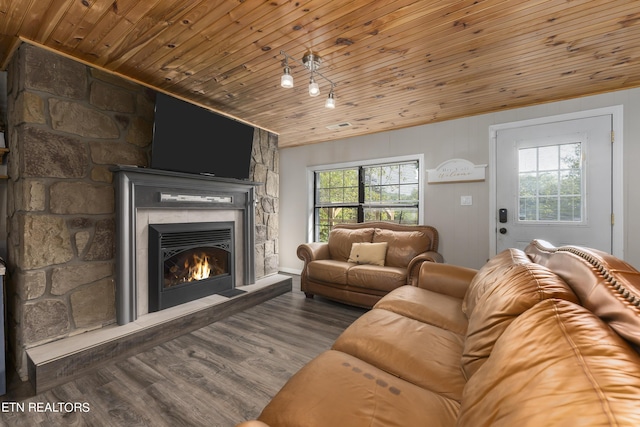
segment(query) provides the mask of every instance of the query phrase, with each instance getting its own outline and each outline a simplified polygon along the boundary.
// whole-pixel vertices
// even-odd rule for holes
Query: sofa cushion
[[[401,315],[387,310],[374,308],[360,317],[339,336],[332,348],[349,354],[416,385],[440,394],[448,398],[460,401],[465,382],[459,363],[462,352],[463,336]]]
[[[387,248],[387,242],[373,243],[364,242],[362,243],[353,243],[349,257],[348,262],[359,264],[370,264],[384,266],[385,264],[385,259]]]
[[[386,265],[397,267],[406,267],[415,256],[430,249],[431,245],[431,241],[427,234],[421,231],[397,231],[379,228],[375,228],[372,239],[373,243],[382,242],[388,242],[386,258]]]
[[[564,300],[550,299],[541,302],[514,320],[497,342],[490,357],[468,382],[464,390],[461,411],[457,426],[461,427],[506,426],[640,426],[640,356],[619,336],[592,313],[578,305]]]
[[[385,293],[397,288],[406,284],[406,278],[407,270],[403,268],[385,266],[367,265],[355,265],[351,264],[352,266],[347,273],[347,280],[349,285],[355,287],[377,290],[385,292]]]
[[[515,318],[544,299],[557,298],[578,302],[577,297],[562,279],[545,267],[532,262],[527,258],[519,255],[513,257],[512,264],[507,268],[503,269],[500,276],[486,283],[476,283],[476,289],[470,289],[470,293],[481,288],[483,292],[477,292],[477,300],[469,320],[462,362],[463,369],[467,378],[471,377],[490,355],[496,341]]]
[[[314,280],[319,281],[333,283],[341,285],[347,285],[347,276],[348,270],[354,265],[345,261],[327,260],[317,260],[309,263],[307,267],[307,275]]]
[[[352,229],[333,228],[330,232],[328,242],[329,252],[332,259],[340,261],[347,261],[349,257],[353,243],[372,242],[373,232],[373,228]]]
[[[306,365],[291,378],[263,410],[258,419],[271,426],[286,427],[319,427],[334,426],[367,427],[377,426],[394,427],[419,426],[424,424],[424,420],[428,418],[430,427],[450,427],[455,425],[459,407],[458,402],[421,388],[394,376],[350,355],[330,350],[321,354]]]
[[[462,299],[436,292],[408,285],[404,285],[392,291],[380,300],[374,307],[391,311],[416,320],[426,323],[463,335],[466,333],[468,321],[461,309]]]

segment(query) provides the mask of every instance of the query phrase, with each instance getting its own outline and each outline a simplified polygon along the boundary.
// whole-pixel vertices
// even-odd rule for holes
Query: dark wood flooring
[[[111,363],[93,372],[34,396],[29,384],[14,380],[0,403],[0,426],[154,426],[187,426],[232,427],[242,421],[255,418],[288,378],[314,357],[329,347],[343,330],[366,310],[337,303],[322,298],[306,299],[300,289],[299,276],[293,276],[293,290],[214,323],[161,344],[123,360]]]

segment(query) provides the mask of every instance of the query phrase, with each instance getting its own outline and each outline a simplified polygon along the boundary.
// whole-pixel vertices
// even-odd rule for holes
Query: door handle
[[[507,233],[507,229],[503,227],[499,229],[499,232],[504,235],[505,234]]]

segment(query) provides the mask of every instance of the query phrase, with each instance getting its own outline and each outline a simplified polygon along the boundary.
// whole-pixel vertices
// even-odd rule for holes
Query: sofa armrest
[[[421,265],[426,262],[433,262],[442,263],[443,259],[442,255],[435,251],[428,251],[420,254],[413,258],[409,263],[407,267],[407,284],[411,285],[416,286],[418,278]]]
[[[468,287],[475,276],[478,270],[470,268],[448,264],[429,262],[423,262],[420,268],[416,285],[415,286],[443,294],[463,299],[465,295]]]
[[[435,251],[428,251],[424,253],[419,256],[423,256],[428,259],[427,260],[432,262],[443,263],[444,261],[443,256],[439,253]]]
[[[305,265],[312,261],[316,260],[325,259],[330,259],[329,248],[328,243],[324,242],[314,242],[310,243],[300,244],[297,249],[297,254],[298,258],[304,261]]]

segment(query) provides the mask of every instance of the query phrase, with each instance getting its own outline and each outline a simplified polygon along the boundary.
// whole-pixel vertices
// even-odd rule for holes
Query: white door
[[[511,247],[523,249],[532,239],[543,239],[557,246],[569,244],[585,246],[612,253],[612,115],[602,115],[591,117],[499,130],[496,134],[496,242],[497,253]]]

